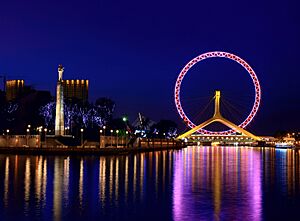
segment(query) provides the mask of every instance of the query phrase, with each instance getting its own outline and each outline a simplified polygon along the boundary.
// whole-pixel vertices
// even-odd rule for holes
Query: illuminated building
[[[77,80],[71,79],[73,80],[63,80],[62,82],[64,93],[64,99],[68,101],[78,101],[84,104],[84,103],[88,102],[88,87],[89,81],[87,80],[83,80],[75,79]]]
[[[9,101],[14,100],[20,97],[24,91],[24,80],[7,80],[6,83],[6,99]]]

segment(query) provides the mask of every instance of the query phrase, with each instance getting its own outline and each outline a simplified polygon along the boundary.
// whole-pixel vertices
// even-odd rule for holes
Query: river
[[[300,209],[300,171],[299,152],[295,150],[283,150],[271,148],[231,147],[189,147],[181,150],[162,151],[118,156],[37,156],[25,155],[0,155],[0,220],[18,221],[23,220],[49,220],[53,221],[66,220],[149,220],[153,221],[164,220],[184,221],[205,220],[298,220]]]

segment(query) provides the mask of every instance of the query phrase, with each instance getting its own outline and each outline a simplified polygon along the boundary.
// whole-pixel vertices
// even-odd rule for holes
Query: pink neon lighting
[[[200,55],[190,61],[185,66],[181,71],[176,81],[174,94],[176,107],[178,112],[180,116],[189,127],[193,128],[197,126],[188,118],[183,109],[181,104],[180,97],[180,92],[181,84],[185,76],[192,67],[197,63],[206,59],[218,57],[227,58],[231,60],[235,61],[245,68],[251,77],[255,88],[255,98],[254,103],[252,109],[250,113],[247,117],[239,126],[240,127],[245,128],[253,119],[257,112],[259,108],[261,97],[261,89],[259,81],[254,71],[248,63],[239,57],[233,54],[225,52],[217,51],[212,52],[208,52]],[[231,134],[236,131],[230,130],[224,131],[211,131],[203,129],[196,131],[201,134],[220,135],[227,135]]]

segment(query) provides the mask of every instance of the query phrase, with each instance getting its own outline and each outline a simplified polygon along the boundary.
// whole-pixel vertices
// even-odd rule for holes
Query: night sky
[[[297,115],[300,109],[299,87],[300,15],[297,1],[256,0],[248,1],[161,1],[115,1],[59,1],[55,0],[23,1],[9,0],[0,2],[0,73],[5,74],[11,79],[18,78],[25,79],[27,85],[33,85],[36,89],[49,90],[54,95],[58,64],[62,63],[65,68],[64,79],[85,78],[90,80],[90,101],[94,101],[97,97],[109,97],[117,103],[116,115],[128,114],[132,122],[139,111],[154,120],[165,119],[175,120],[181,128],[183,125],[176,111],[173,99],[173,90],[176,78],[185,64],[194,57],[207,51],[220,50],[231,52],[245,59],[256,72],[262,87],[262,104],[258,114],[250,126],[250,130],[259,135],[271,134],[280,129],[299,129],[300,119]],[[204,62],[196,66],[186,80],[184,89],[188,97],[189,83],[191,82],[190,94],[201,97],[213,95],[213,91],[218,88],[225,88],[224,97],[228,93],[238,94],[244,89],[244,93],[253,93],[251,79],[244,70],[232,62],[224,62],[217,59],[212,62]],[[222,80],[212,83],[217,78]]]

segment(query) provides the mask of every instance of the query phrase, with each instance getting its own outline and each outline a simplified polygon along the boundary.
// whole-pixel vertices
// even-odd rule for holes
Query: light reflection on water
[[[95,156],[87,156],[83,157],[6,155],[0,155],[0,195],[3,200],[0,203],[0,220],[64,220],[69,219],[78,220],[82,219],[125,220],[220,220],[269,220],[282,217],[292,219],[300,205],[300,188],[299,152],[294,150],[277,150],[270,148],[231,147],[191,147],[181,150],[143,153],[132,155],[99,157]]]
[[[204,147],[200,149],[192,148],[184,151],[174,159],[174,166],[173,207],[174,220],[195,220],[200,218],[202,220],[222,220],[226,217],[229,220],[234,220],[240,216],[245,220],[261,220],[262,200],[260,157],[260,153],[252,148],[242,149],[227,147]],[[201,205],[198,209],[190,210],[195,207],[195,202]],[[192,154],[188,154],[191,150]],[[185,211],[193,211],[188,213]]]

